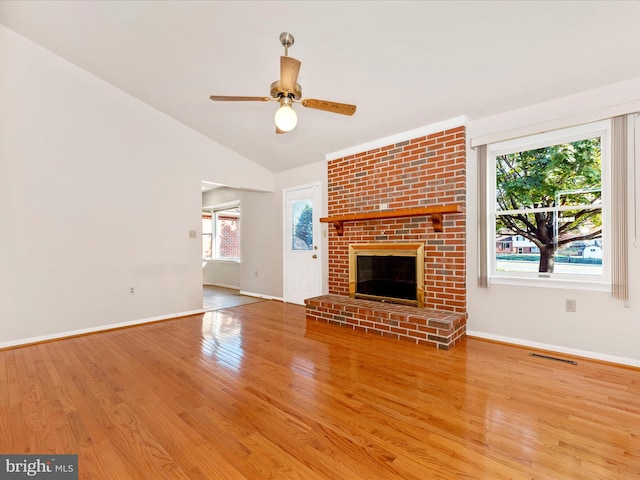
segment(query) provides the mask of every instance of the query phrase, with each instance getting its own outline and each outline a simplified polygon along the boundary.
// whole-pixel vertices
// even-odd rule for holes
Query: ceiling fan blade
[[[287,132],[282,130],[276,126],[276,130],[275,133],[278,134],[284,134],[289,132]]]
[[[269,97],[235,96],[219,96],[211,95],[210,98],[213,101],[268,101],[272,99]]]
[[[354,105],[340,103],[322,100],[314,99],[303,99],[301,103],[302,103],[304,107],[326,111],[350,116],[354,114],[356,110],[356,106]]]
[[[286,56],[281,56],[280,69],[280,85],[284,90],[291,91],[295,90],[296,85],[301,63],[300,61],[292,57]]]

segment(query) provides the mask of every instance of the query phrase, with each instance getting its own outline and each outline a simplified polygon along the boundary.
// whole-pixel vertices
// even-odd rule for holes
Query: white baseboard
[[[7,342],[0,342],[0,349],[8,348],[31,344],[83,335],[138,325],[166,320],[193,315],[203,314],[207,310],[201,309],[176,313],[172,314],[129,321],[104,325],[83,329],[69,331],[29,338],[15,340]]]
[[[236,286],[226,285],[218,283],[203,283],[204,286],[213,286],[223,288],[227,288],[237,290],[239,294],[258,298],[262,298],[268,300],[283,301],[282,297],[276,297],[268,295],[251,292],[240,290],[240,287]]]
[[[491,340],[503,343],[527,347],[554,352],[562,353],[574,356],[628,366],[640,368],[640,360],[631,358],[621,357],[594,352],[535,342],[517,338],[508,337],[470,330],[467,330],[466,335],[470,337],[474,337],[484,339]]]
[[[276,297],[268,295],[250,292],[240,290],[242,291],[238,292],[242,295],[243,295],[271,300],[279,301],[283,302],[283,299],[280,297]]]
[[[223,284],[219,283],[203,283],[203,286],[211,286],[230,289],[236,290],[239,290],[240,288],[239,286]]]

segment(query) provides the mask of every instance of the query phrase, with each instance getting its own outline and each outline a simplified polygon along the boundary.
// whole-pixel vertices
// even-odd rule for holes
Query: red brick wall
[[[465,172],[465,129],[463,126],[330,161],[328,165],[328,216],[379,211],[380,204],[387,204],[388,209],[403,209],[431,205],[456,203],[466,207]],[[465,214],[444,214],[443,233],[434,232],[429,217],[419,217],[344,223],[344,236],[338,237],[333,227],[329,224],[329,294],[348,295],[348,245],[354,243],[397,242],[425,242],[425,307],[466,314]]]
[[[240,254],[239,216],[228,216],[220,214],[218,216],[218,225],[220,230],[219,235],[220,240],[219,251],[219,258],[239,258]]]

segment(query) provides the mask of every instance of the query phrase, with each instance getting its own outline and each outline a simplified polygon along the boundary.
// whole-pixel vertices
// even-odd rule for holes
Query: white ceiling
[[[640,76],[640,1],[604,1],[414,1],[410,2],[354,1],[47,1],[0,1],[0,21],[8,27],[203,134],[275,172],[322,160],[325,154],[462,115],[470,120]],[[300,120],[294,132],[276,136],[273,118],[277,103],[212,103],[209,94],[268,96],[270,84],[279,77],[279,57],[284,52],[278,38],[282,31],[290,31],[296,39],[288,54],[303,61],[299,79],[305,97],[357,104],[357,113],[350,117],[295,106]]]

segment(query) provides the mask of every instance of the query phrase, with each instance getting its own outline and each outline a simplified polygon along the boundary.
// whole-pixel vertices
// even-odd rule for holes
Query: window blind
[[[628,286],[628,224],[627,181],[628,177],[627,166],[627,116],[623,115],[612,118],[611,161],[611,171],[612,175],[611,190],[611,227],[612,235],[611,250],[612,294],[613,298],[627,301],[629,297]]]
[[[487,236],[488,238],[487,224],[487,145],[481,145],[476,148],[477,154],[477,203],[478,215],[477,222],[478,226],[477,230],[478,252],[478,288],[488,288],[488,264],[487,259],[488,255],[487,246]]]

